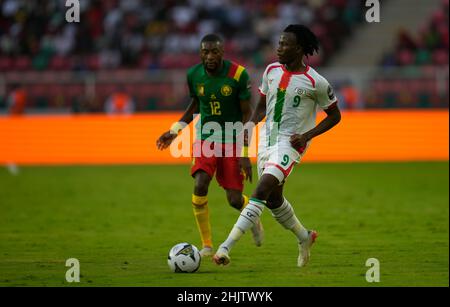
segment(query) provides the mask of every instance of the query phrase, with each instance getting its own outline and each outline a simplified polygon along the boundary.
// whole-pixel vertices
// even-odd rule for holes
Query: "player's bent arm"
[[[249,100],[240,100],[240,106],[242,114],[242,123],[246,124],[250,119],[252,115],[252,106]],[[244,130],[244,146],[248,146],[249,144],[248,130]]]
[[[265,117],[266,113],[266,97],[265,95],[261,95],[256,107],[251,116],[250,120],[246,121],[243,121],[246,123],[246,127],[245,131],[248,131],[248,135],[246,135],[245,139],[245,143],[246,145],[250,144],[253,128]]]
[[[175,123],[171,126],[170,131],[171,133],[176,134],[180,131],[186,126],[193,120],[193,116],[199,112],[199,102],[197,98],[193,97],[189,105],[182,116],[179,121]]]
[[[324,110],[327,114],[326,118],[321,121],[316,127],[310,130],[304,134],[306,137],[308,141],[317,136],[329,130],[339,123],[341,119],[341,114],[339,109],[336,103]]]
[[[252,115],[252,106],[250,100],[241,100],[240,102],[240,106],[242,114],[242,120],[244,123],[248,122]]]
[[[257,105],[255,110],[253,113],[251,120],[255,125],[259,123],[266,115],[266,96],[264,95],[260,95],[260,98]]]
[[[199,102],[197,98],[192,98],[190,104],[183,115],[179,121],[184,122],[188,124],[193,120],[193,115],[198,113],[199,111]]]
[[[314,128],[301,135],[297,134],[292,135],[290,139],[291,145],[298,150],[301,151],[306,147],[308,141],[317,136],[329,130],[333,127],[338,124],[341,118],[340,110],[335,103],[332,106],[325,110],[328,116],[324,119]]]
[[[252,166],[250,161],[249,156],[248,148],[250,139],[249,134],[253,131],[244,129],[244,142],[243,147],[241,153],[241,159],[239,160],[239,164],[240,168],[243,172],[246,180],[252,181]],[[251,119],[253,109],[250,100],[240,100],[240,104],[242,115],[242,122],[246,123]]]
[[[165,132],[157,139],[156,143],[158,150],[163,150],[167,148],[177,136],[179,132],[193,120],[193,115],[199,112],[199,104],[197,98],[192,98],[190,104],[181,118],[178,122],[173,123],[169,130]]]

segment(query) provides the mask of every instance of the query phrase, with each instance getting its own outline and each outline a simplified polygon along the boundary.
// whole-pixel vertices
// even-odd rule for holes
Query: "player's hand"
[[[163,150],[170,146],[170,145],[172,142],[177,136],[177,134],[174,134],[169,131],[168,131],[164,133],[163,133],[156,142],[157,147],[159,150]]]
[[[298,134],[295,134],[290,137],[290,142],[293,148],[294,148],[300,153],[301,153],[305,150],[308,140],[308,139],[303,133],[302,135]]]
[[[252,180],[252,167],[250,159],[247,157],[241,157],[239,162],[240,168],[244,175],[244,178],[250,182],[251,184]]]

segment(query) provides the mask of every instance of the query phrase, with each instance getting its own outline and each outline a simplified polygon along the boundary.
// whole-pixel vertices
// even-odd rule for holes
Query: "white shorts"
[[[270,174],[274,176],[278,179],[281,185],[285,181],[292,171],[294,166],[299,163],[301,159],[307,150],[308,146],[306,148],[301,154],[290,145],[277,144],[266,148],[259,148],[257,161],[258,173],[259,178],[264,174]]]

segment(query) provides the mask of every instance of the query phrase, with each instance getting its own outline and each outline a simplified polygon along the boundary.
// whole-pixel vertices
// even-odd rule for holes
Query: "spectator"
[[[340,91],[341,94],[347,109],[351,110],[352,109],[356,109],[360,107],[360,97],[358,89],[350,82],[352,81],[347,81],[342,87]]]
[[[135,103],[132,97],[123,90],[123,88],[119,88],[117,92],[113,93],[107,100],[105,104],[105,112],[112,115],[123,114],[132,114],[135,109]]]
[[[419,30],[419,34],[415,37],[404,29],[400,29],[397,38],[395,50],[389,54],[385,55],[382,61],[382,66],[395,66],[424,65],[448,65],[449,39],[448,24],[449,26],[448,11],[448,0],[443,0],[441,8],[435,11],[426,24]]]
[[[18,84],[14,84],[10,93],[7,98],[7,103],[8,113],[15,116],[24,114],[26,105],[27,96],[25,91],[23,87],[22,87]]]

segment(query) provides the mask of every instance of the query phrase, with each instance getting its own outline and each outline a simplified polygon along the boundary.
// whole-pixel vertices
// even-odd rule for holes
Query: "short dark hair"
[[[319,49],[319,43],[318,39],[314,33],[307,27],[303,25],[299,24],[291,24],[284,29],[284,32],[293,33],[296,35],[297,43],[301,45],[302,48],[305,55],[313,55],[315,51],[317,53]]]
[[[218,35],[216,34],[207,34],[202,38],[201,43],[206,42],[216,42],[223,43],[223,39]]]

